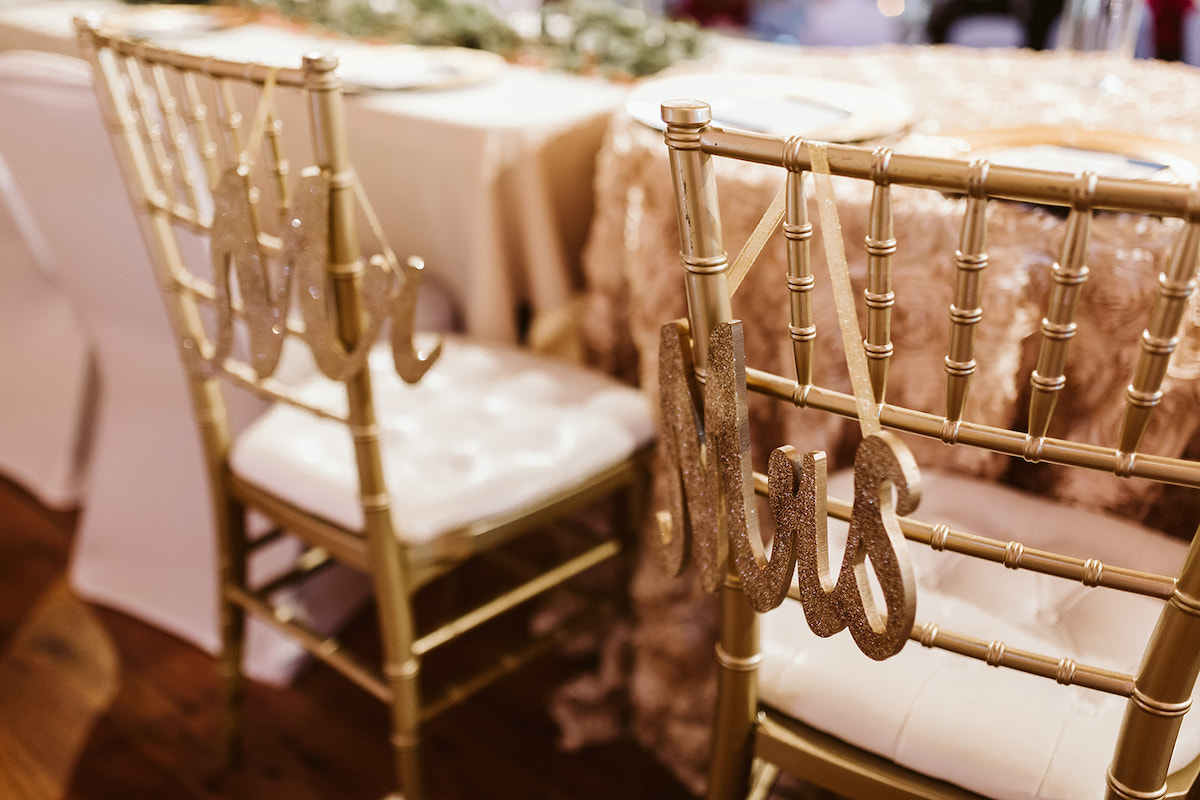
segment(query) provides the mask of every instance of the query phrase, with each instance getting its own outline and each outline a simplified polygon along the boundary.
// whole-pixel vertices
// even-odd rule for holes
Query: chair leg
[[[218,754],[220,766],[227,769],[239,768],[243,759],[242,737],[246,683],[242,668],[245,648],[245,611],[241,606],[229,600],[225,588],[229,586],[244,587],[246,576],[246,537],[245,514],[241,505],[230,501],[225,504],[217,523],[220,542],[218,557],[219,583],[219,623],[221,646],[217,661],[219,704],[219,727]]]
[[[757,617],[740,589],[740,581],[731,563],[719,594],[723,619],[720,627],[722,632],[717,648],[718,662],[718,700],[713,725],[712,757],[707,800],[730,800],[746,797],[751,788],[751,776],[753,761],[753,737],[757,707],[757,669],[759,650]]]
[[[413,653],[415,632],[411,599],[402,589],[404,568],[396,548],[384,548],[377,558],[375,580],[376,604],[383,654],[383,675],[392,696],[390,710],[391,734],[390,741],[400,796],[407,800],[424,800],[426,795],[419,754],[421,710],[420,684],[420,658]]]
[[[393,703],[393,714],[391,743],[399,785],[405,800],[424,800],[426,794],[420,756],[419,707],[416,674],[409,680],[392,681],[392,687],[396,698]]]

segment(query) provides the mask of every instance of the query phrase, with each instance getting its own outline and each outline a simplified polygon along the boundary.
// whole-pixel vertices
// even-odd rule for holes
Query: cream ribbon
[[[861,428],[864,437],[879,433],[881,429],[878,406],[874,401],[862,336],[857,317],[843,237],[832,184],[825,143],[807,141],[815,184],[827,263],[836,306],[846,359]]]
[[[727,276],[730,297],[734,294],[757,259],[770,236],[778,228],[785,211],[787,182],[780,188],[767,210],[728,269]]]

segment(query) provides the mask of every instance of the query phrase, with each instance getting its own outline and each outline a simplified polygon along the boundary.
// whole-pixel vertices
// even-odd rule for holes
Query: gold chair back
[[[516,496],[478,518],[415,536],[386,477],[407,453],[389,453],[390,441],[422,435],[420,417],[406,417],[389,427],[391,413],[430,369],[457,360],[437,381],[419,383],[433,412],[464,399],[463,393],[439,400],[438,392],[457,392],[451,379],[481,363],[503,373],[508,367],[535,368],[547,394],[559,391],[580,402],[595,394],[622,401],[628,420],[643,414],[630,391],[565,365],[541,368],[531,355],[511,353],[495,357],[485,345],[454,344],[414,333],[421,260],[400,263],[384,238],[350,160],[341,81],[332,55],[305,56],[302,68],[289,69],[197,56],[106,32],[92,20],[77,21],[81,47],[93,67],[96,88],[175,334],[205,451],[218,531],[222,646],[218,667],[223,686],[222,754],[229,762],[239,758],[245,613],[260,617],[390,705],[396,776],[407,798],[426,796],[417,753],[420,723],[543,651],[563,634],[557,629],[430,699],[418,687],[421,658],[430,651],[620,553],[622,539],[589,531],[584,545],[565,549],[569,557],[521,574],[521,582],[429,631],[415,622],[411,602],[418,589],[474,556],[621,492],[615,507],[621,528],[630,530],[649,432],[619,457],[582,467],[576,462],[538,496]],[[383,648],[383,665],[368,663],[272,600],[338,562],[370,575]],[[342,461],[354,484],[342,488],[339,475],[323,475],[304,484],[259,478],[248,455],[238,456],[245,420],[230,420],[223,391],[247,390],[271,402],[271,410],[252,425],[258,457],[265,451],[276,466],[314,457],[316,473]],[[249,558],[288,534],[304,543],[291,569],[256,585],[250,581]],[[342,514],[322,511],[315,500],[328,478],[354,507]],[[264,535],[248,529],[248,510],[265,516],[276,528]],[[286,440],[312,438],[315,451],[290,449]],[[417,429],[388,440],[388,431],[415,419]],[[444,504],[475,507],[474,498],[448,498]],[[480,385],[461,390],[483,403]],[[384,330],[391,348],[374,347]],[[366,258],[363,243],[374,245],[378,253]]]
[[[1062,551],[984,536],[921,515],[922,466],[1009,477],[1036,469],[1032,483],[1050,483],[1046,470],[1065,468],[1169,491],[1200,487],[1200,467],[1163,411],[1172,382],[1190,403],[1189,384],[1168,377],[1181,340],[1191,346],[1200,222],[1200,187],[1080,175],[770,136],[716,127],[705,103],[679,99],[662,108],[675,191],[688,319],[663,325],[660,352],[661,437],[667,462],[668,506],[659,512],[664,564],[676,573],[694,559],[706,589],[720,592],[719,691],[709,797],[765,796],[780,768],[847,797],[980,797],[945,778],[958,750],[946,739],[905,763],[817,727],[760,697],[759,672],[774,669],[777,645],[760,648],[760,626],[797,602],[815,637],[851,637],[861,653],[882,663],[871,679],[886,696],[889,660],[906,648],[930,648],[1127,701],[1106,781],[1108,798],[1181,797],[1190,790],[1200,763],[1194,753],[1172,772],[1169,766],[1200,667],[1200,543],[1179,544],[1161,572],[1095,558],[1096,529],[1057,531]],[[1158,626],[1145,632],[1128,672],[1085,662],[1073,654],[1015,647],[987,630],[958,630],[951,621],[925,617],[913,564],[951,558],[955,553],[988,563],[969,574],[1016,581],[996,616],[1006,620],[1023,601],[1021,575],[1037,574],[1097,593],[1157,601]],[[1091,222],[1099,214],[1171,234],[1141,279],[1158,284],[1128,343],[1080,318],[1089,288],[1088,251]],[[988,223],[1010,202],[1065,210],[1052,234],[1058,256],[1044,279],[989,284]],[[961,239],[945,270],[900,269],[904,247],[920,245],[893,224],[892,192],[938,192],[961,213]],[[1055,410],[1096,407],[1082,355],[1118,363],[1122,345],[1137,352],[1110,441],[1069,439]],[[724,174],[773,168],[781,193],[732,263],[726,252],[718,187]],[[1011,314],[1017,301],[1037,306],[1041,323],[1020,357],[1001,367],[987,364],[989,314]],[[1028,411],[1013,419],[987,412],[998,404],[968,395],[974,379],[1007,368],[1027,382]],[[788,273],[756,277],[755,305],[738,306],[736,292],[770,235],[782,226]],[[933,297],[946,297],[940,352],[904,353],[904,343]],[[836,195],[852,191],[871,195],[865,242],[843,244]],[[826,493],[838,460],[853,462],[851,501]],[[832,563],[826,517],[849,523],[841,570]],[[1118,557],[1138,565],[1142,539],[1131,538]],[[918,380],[896,387],[900,374],[917,368],[917,354],[927,362]],[[1003,505],[975,510],[980,519],[1014,512]],[[1090,350],[1074,338],[1079,331],[1100,339]],[[995,753],[999,769],[1018,754]],[[949,278],[944,286],[923,286],[932,276]],[[854,718],[871,728],[870,708]],[[979,726],[1004,726],[1013,720],[991,719]]]

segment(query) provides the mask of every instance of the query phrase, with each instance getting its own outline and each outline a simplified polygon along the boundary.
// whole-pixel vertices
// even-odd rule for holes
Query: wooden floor
[[[312,666],[287,691],[253,685],[248,702],[246,765],[221,779],[215,776],[213,758],[215,677],[212,658],[195,648],[124,615],[98,608],[97,614],[115,644],[121,662],[120,687],[115,700],[90,733],[68,785],[71,800],[276,800],[376,800],[392,789],[383,706],[322,665]],[[557,654],[496,685],[433,721],[426,729],[426,761],[434,800],[509,800],[520,798],[685,800],[691,796],[657,761],[628,740],[565,754],[556,747],[556,728],[544,709],[545,697],[555,687],[587,666]],[[46,511],[18,489],[0,479],[0,644],[2,648],[43,591],[63,575],[76,516]],[[350,637],[370,645],[372,623],[367,614],[352,626]],[[48,709],[45,725],[54,725],[57,717]]]

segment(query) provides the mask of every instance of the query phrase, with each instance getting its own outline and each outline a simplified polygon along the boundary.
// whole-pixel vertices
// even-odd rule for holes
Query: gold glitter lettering
[[[800,596],[810,628],[819,636],[828,637],[847,627],[862,652],[879,661],[898,653],[907,640],[915,619],[916,591],[908,550],[896,517],[915,511],[920,495],[920,479],[916,464],[907,448],[895,435],[885,431],[864,438],[856,453],[854,469],[854,495],[850,525],[839,575],[834,580],[828,557],[824,454],[807,453],[802,464],[793,448],[779,448],[772,454],[769,499],[780,532],[788,528],[797,538],[797,571]],[[869,571],[873,572],[884,602],[881,609],[870,583]]]
[[[304,324],[304,337],[321,372],[338,381],[364,367],[368,353],[390,319],[393,359],[398,375],[411,384],[419,380],[442,352],[440,339],[423,351],[413,346],[415,318],[422,262],[413,258],[401,269],[390,252],[351,266],[336,279],[329,275],[329,178],[314,166],[302,171],[283,232],[279,275],[271,276],[270,261],[259,240],[259,227],[253,187],[246,167],[232,167],[223,174],[213,193],[215,209],[211,235],[213,282],[216,299],[216,342],[206,340],[203,330],[196,330],[196,344],[185,352],[203,374],[213,375],[233,350],[233,275],[242,306],[252,365],[259,377],[270,376],[279,364],[294,284]],[[364,328],[354,347],[347,349],[338,334],[331,290],[331,280],[359,281]]]
[[[920,495],[920,476],[914,458],[897,436],[885,431],[865,436],[855,456],[852,515],[840,571],[835,579],[828,556],[825,454],[816,451],[801,455],[789,445],[772,451],[768,467],[768,501],[777,526],[768,558],[758,525],[749,439],[746,380],[741,322],[717,324],[710,338],[708,368],[702,402],[695,374],[687,323],[677,321],[663,326],[660,336],[661,449],[666,463],[669,513],[659,513],[662,562],[671,574],[681,573],[694,546],[704,589],[715,591],[730,550],[749,603],[763,613],[784,601],[796,570],[802,605],[813,632],[826,637],[848,628],[858,647],[871,658],[882,660],[901,651],[914,624],[916,599],[915,580],[897,517],[915,511]]]
[[[237,286],[246,315],[252,365],[260,376],[269,375],[277,365],[283,339],[281,326],[286,312],[286,297],[281,307],[273,293],[267,274],[267,260],[259,245],[257,210],[247,168],[231,166],[223,175],[213,193],[214,213],[211,235],[211,262],[216,300],[216,341],[188,351],[202,373],[211,375],[232,352],[233,344],[231,273],[236,275]]]
[[[719,529],[720,490],[716,471],[710,467],[711,454],[706,446],[702,424],[704,409],[694,370],[690,338],[686,322],[671,322],[661,327],[659,369],[661,433],[659,450],[663,457],[670,515],[660,517],[660,562],[667,574],[678,575],[688,566],[694,540],[701,582],[706,591],[715,591],[720,584],[725,555]]]
[[[283,245],[283,260],[299,283],[298,297],[306,331],[305,336],[320,370],[329,377],[337,381],[361,369],[382,328],[387,313],[391,274],[380,260],[374,259],[367,262],[360,278],[343,278],[363,281],[360,292],[365,323],[360,337],[351,350],[346,349],[335,327],[336,311],[332,306],[327,268],[329,257],[329,178],[316,168],[308,168],[301,175],[290,216],[292,224],[288,226]]]

